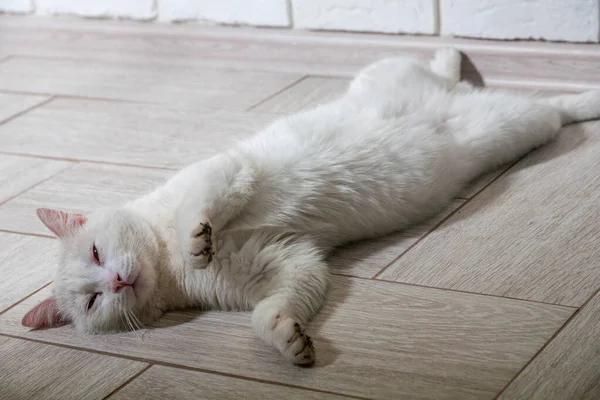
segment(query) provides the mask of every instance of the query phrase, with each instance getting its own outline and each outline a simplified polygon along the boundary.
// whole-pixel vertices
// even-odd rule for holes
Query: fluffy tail
[[[561,122],[562,126],[572,123],[596,119],[600,119],[600,91],[598,90],[585,92],[580,94],[564,95],[548,98],[540,99],[540,102],[551,105],[559,110],[561,118]]]

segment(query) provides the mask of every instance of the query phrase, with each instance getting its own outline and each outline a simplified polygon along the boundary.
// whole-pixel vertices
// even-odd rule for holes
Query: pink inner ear
[[[83,225],[86,223],[87,219],[84,215],[78,214],[71,214],[56,210],[42,208],[37,209],[37,214],[39,218],[56,236],[60,238],[71,235],[74,229]]]
[[[52,297],[51,297],[44,300],[27,313],[22,320],[22,325],[31,328],[52,327],[56,327],[64,325],[70,322],[67,318],[63,317],[59,312],[56,306],[56,300]]]

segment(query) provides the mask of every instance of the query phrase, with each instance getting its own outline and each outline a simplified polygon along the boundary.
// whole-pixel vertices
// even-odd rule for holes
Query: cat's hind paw
[[[460,52],[456,49],[448,47],[440,49],[436,52],[433,59],[430,63],[430,67],[433,72],[446,80],[449,87],[451,89],[459,83],[461,76],[461,64],[462,56]]]
[[[210,221],[206,220],[206,221],[199,223],[197,227],[193,229],[187,239],[188,245],[183,255],[193,269],[204,269],[210,264],[215,254],[213,243],[213,230]]]

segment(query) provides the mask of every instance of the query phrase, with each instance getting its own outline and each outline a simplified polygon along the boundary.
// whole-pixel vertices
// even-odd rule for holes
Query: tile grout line
[[[18,197],[38,186],[52,179],[58,175],[68,170],[73,167],[76,163],[75,161],[75,163],[68,165],[67,166],[52,174],[46,178],[19,192],[17,194],[10,196],[6,199],[2,201],[0,201],[0,206],[1,206]]]
[[[485,293],[481,293],[448,288],[439,287],[420,284],[382,279],[376,279],[351,275],[346,275],[338,273],[330,273],[332,275],[370,281],[382,282],[391,284],[402,285],[420,288],[444,291],[448,292],[479,296],[492,297],[492,298],[513,300],[543,305],[568,308],[575,310],[579,308],[577,306],[554,303],[542,301],[512,297],[493,294]]]
[[[30,154],[0,150],[0,154],[10,155],[24,157],[57,161],[64,161],[76,163],[80,163],[99,164],[117,166],[148,169],[170,171],[178,171],[182,167],[164,167],[144,165],[133,164],[125,163],[120,163],[107,161],[103,161],[84,159],[79,159],[67,157],[58,157],[35,154]]]
[[[73,95],[52,93],[40,92],[35,92],[24,90],[0,89],[0,93],[16,94],[30,96],[51,96],[57,99],[68,99],[85,100],[100,101],[121,103],[125,103],[147,105],[154,105],[161,106],[161,103],[148,102],[136,100],[117,99],[91,96]]]
[[[21,303],[32,296],[36,294],[47,287],[53,282],[51,281],[39,288],[30,293],[5,309],[1,311],[0,310],[0,315],[2,315]]]
[[[35,233],[30,233],[5,229],[0,228],[0,232],[4,233],[20,235],[27,236],[43,238],[52,239],[56,239],[56,237],[51,235],[47,235]]]
[[[149,364],[146,366],[140,371],[128,379],[122,384],[112,391],[107,395],[103,398],[103,400],[107,400],[108,399],[117,393],[143,374],[150,369],[153,365],[154,364]]]
[[[252,105],[248,108],[243,111],[248,112],[249,112],[271,100],[276,97],[282,93],[295,86],[309,77],[309,75],[304,75],[297,79],[295,80],[291,83],[285,86],[274,93],[272,94]]]
[[[39,92],[34,92],[19,90],[4,89],[0,88],[0,93],[9,94],[14,94],[26,96],[51,96],[58,100],[75,100],[100,102],[115,103],[119,103],[131,105],[154,107],[159,107],[163,109],[176,111],[185,110],[194,110],[193,105],[189,106],[177,107],[166,103],[154,102],[149,102],[137,100],[132,100],[100,97],[79,95],[74,95]],[[233,107],[231,108],[221,107],[210,105],[200,105],[200,107],[209,111],[217,110],[228,111],[234,113],[246,113],[249,111]],[[278,116],[279,114],[271,112],[261,111],[252,111],[252,113]]]
[[[274,381],[260,378],[256,378],[208,369],[183,365],[157,360],[146,359],[141,357],[129,356],[117,353],[112,353],[108,351],[98,350],[77,346],[26,337],[13,334],[9,334],[0,332],[0,336],[37,343],[96,354],[117,358],[161,366],[209,374],[255,382],[264,383],[291,388],[293,388],[326,394],[331,394],[361,400],[370,400],[369,398],[357,396],[314,388]]]
[[[507,166],[504,170],[488,183],[454,210],[450,214],[445,217],[432,228],[419,238],[410,246],[393,260],[374,275],[371,279],[377,280],[390,266],[394,264],[406,254],[415,247],[423,240],[436,230],[449,219],[461,210],[468,204],[478,195],[495,182],[500,178],[514,166],[525,157],[522,157]]]
[[[369,279],[375,280],[379,280],[379,276],[385,272],[388,268],[394,264],[407,253],[419,244],[423,240],[432,233],[454,215],[466,204],[470,201],[466,200],[436,224],[429,230],[421,236],[405,250],[380,270],[373,276]]]
[[[499,398],[508,388],[525,370],[556,338],[571,322],[589,303],[592,299],[600,293],[600,287],[568,318],[565,322],[550,338],[533,356],[511,379],[502,389],[497,395],[494,399],[498,400]]]
[[[0,120],[0,125],[6,124],[7,123],[33,110],[45,105],[49,103],[55,99],[55,96],[51,95],[50,96],[50,97],[40,102],[21,111],[16,113],[5,119],[1,121]]]

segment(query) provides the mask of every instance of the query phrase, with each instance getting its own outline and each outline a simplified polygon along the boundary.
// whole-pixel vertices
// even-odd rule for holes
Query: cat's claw
[[[278,348],[284,357],[295,364],[300,365],[309,365],[314,363],[315,359],[315,350],[311,338],[308,336],[297,322],[290,318],[279,318],[274,329],[276,337],[279,337]]]
[[[197,269],[204,269],[210,264],[215,254],[213,243],[213,230],[210,221],[206,220],[207,221],[199,223],[197,227],[191,231],[189,238],[189,245],[187,254],[184,254],[192,268]]]

